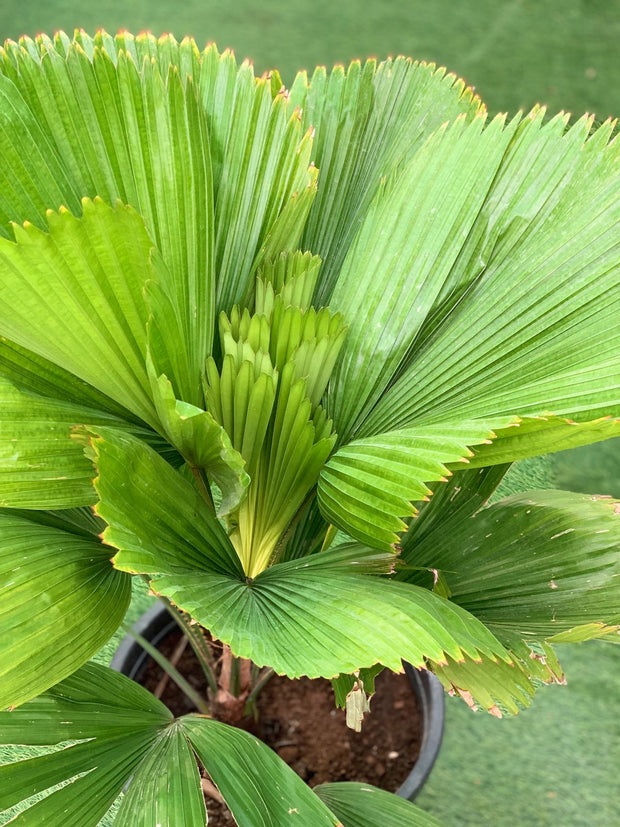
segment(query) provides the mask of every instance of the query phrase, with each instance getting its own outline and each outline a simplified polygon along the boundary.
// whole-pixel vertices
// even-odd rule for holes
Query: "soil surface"
[[[385,671],[377,678],[375,695],[371,701],[371,712],[365,717],[361,732],[357,733],[346,726],[344,710],[335,709],[334,694],[329,680],[293,680],[275,675],[263,689],[258,699],[258,722],[248,721],[246,726],[277,753],[311,787],[324,782],[349,780],[372,784],[394,792],[405,779],[416,760],[420,748],[419,716],[414,696],[406,676]],[[176,666],[193,687],[206,696],[206,683],[191,648],[187,646]],[[169,680],[160,698],[176,716],[195,711],[193,704]],[[209,827],[232,827],[235,823],[227,807],[207,795],[206,800],[209,816]],[[155,690],[163,675],[161,668],[150,659],[140,681],[150,692]],[[176,630],[158,647],[167,657],[171,657],[182,636]]]

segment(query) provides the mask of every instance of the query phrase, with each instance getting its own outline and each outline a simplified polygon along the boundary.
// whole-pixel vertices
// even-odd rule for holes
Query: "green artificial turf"
[[[361,0],[290,0],[286,3],[198,0],[172,4],[169,0],[102,0],[89,6],[76,0],[2,0],[0,7],[0,39],[76,27],[139,30],[193,35],[201,47],[208,39],[235,50],[239,57],[252,56],[259,73],[275,65],[289,82],[296,70],[373,55],[380,58],[401,53],[443,64],[475,86],[492,111],[513,111],[543,101],[552,111],[595,112],[599,120],[620,111],[620,0],[401,0],[368,3]],[[512,719],[498,721],[483,713],[472,713],[461,700],[447,699],[446,735],[439,760],[417,802],[449,824],[497,827],[620,825],[617,802],[620,798],[620,645],[590,643],[558,647],[569,685],[539,691],[531,707]],[[503,493],[558,484],[571,490],[620,495],[620,440],[557,455],[548,460],[520,463],[510,471]],[[131,621],[139,614],[148,598],[141,596],[132,604]],[[0,749],[0,764],[15,753]],[[110,645],[98,657],[109,661]]]
[[[555,454],[552,458],[554,471],[558,487],[568,490],[583,493],[601,494],[620,498],[620,439],[611,440],[576,449]]]
[[[541,687],[530,706],[514,717],[498,720],[483,712],[472,712],[461,699],[446,697],[445,735],[439,759],[416,802],[452,827],[558,827],[613,827],[620,824],[618,801],[620,797],[620,646],[596,641],[577,645],[557,645],[556,650],[566,675],[567,686]],[[617,463],[620,458],[620,439],[605,446],[600,444],[514,464],[493,499],[530,488],[557,487],[557,468],[561,462],[563,470],[562,487],[576,491],[610,493],[618,483]],[[587,468],[593,489],[579,485]],[[595,465],[595,456],[604,460]]]
[[[557,645],[557,650],[567,678],[567,686],[545,687],[537,693],[532,706],[511,719],[497,720],[482,712],[473,713],[459,699],[447,698],[445,735],[440,757],[416,802],[452,827],[547,827],[613,827],[620,824],[618,801],[620,797],[620,717],[617,710],[620,697],[620,646],[597,642],[576,645]]]

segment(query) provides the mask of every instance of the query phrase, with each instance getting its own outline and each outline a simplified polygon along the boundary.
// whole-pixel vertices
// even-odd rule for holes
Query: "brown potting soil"
[[[357,733],[346,726],[344,710],[336,709],[331,684],[328,680],[291,679],[275,675],[263,689],[258,698],[258,722],[249,721],[247,727],[277,753],[310,787],[329,781],[360,781],[394,792],[408,775],[418,755],[420,746],[420,720],[414,696],[406,676],[385,671],[377,678],[375,695],[371,701],[371,712],[365,716],[361,732]],[[187,646],[177,664],[179,670],[192,686],[206,696],[207,688],[203,674],[191,648]],[[176,716],[195,711],[193,706],[170,679],[160,697]],[[232,827],[235,822],[226,806],[207,795],[206,800],[209,816],[209,827]],[[153,692],[164,674],[161,668],[150,659],[140,682]],[[174,631],[158,648],[169,658],[180,640],[180,632]]]

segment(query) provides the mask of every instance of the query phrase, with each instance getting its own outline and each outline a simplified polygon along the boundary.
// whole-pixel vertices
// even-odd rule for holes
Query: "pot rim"
[[[396,791],[399,796],[413,801],[423,786],[437,758],[442,742],[445,717],[445,695],[443,687],[434,674],[427,670],[416,668],[403,661],[404,670],[409,680],[420,714],[421,744],[419,754],[415,764],[408,776]],[[131,628],[145,638],[156,647],[170,632],[179,627],[176,621],[163,604],[156,603],[137,619]],[[121,642],[110,663],[110,667],[134,680],[138,680],[150,656],[129,633]]]

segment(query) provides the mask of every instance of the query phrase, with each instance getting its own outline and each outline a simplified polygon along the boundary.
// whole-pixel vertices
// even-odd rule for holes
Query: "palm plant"
[[[130,600],[132,574],[143,576],[190,630],[189,617],[226,646],[230,661],[289,675],[333,678],[339,701],[371,687],[379,669],[401,670],[401,659],[434,672],[448,690],[496,715],[518,712],[541,682],[563,681],[553,642],[617,638],[620,621],[619,504],[610,499],[539,490],[484,505],[513,461],[620,434],[620,290],[620,148],[609,122],[592,131],[592,119],[546,118],[544,109],[488,122],[482,102],[452,74],[402,58],[298,75],[287,91],[276,71],[262,78],[211,45],[201,54],[190,39],[77,34],[7,42],[0,55],[0,588],[0,743],[46,745],[76,742],[65,750],[0,767],[0,805],[5,808],[72,779],[21,814],[21,824],[96,824],[131,777],[116,824],[205,824],[196,753],[241,825],[426,823],[414,806],[384,792],[335,783],[312,791],[273,753],[247,733],[200,714],[174,719],[161,703],[126,678],[87,661],[118,629]],[[334,545],[336,528],[349,537]]]

